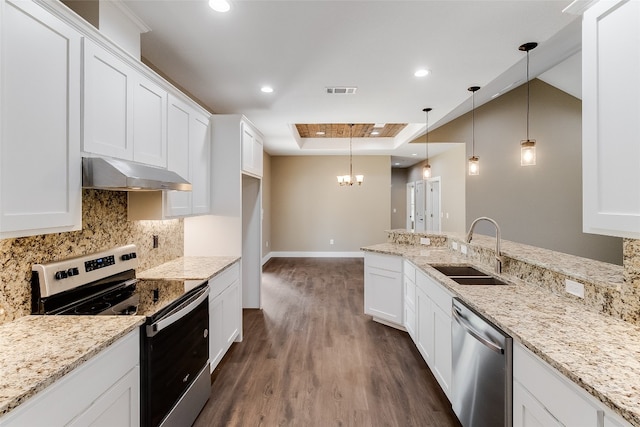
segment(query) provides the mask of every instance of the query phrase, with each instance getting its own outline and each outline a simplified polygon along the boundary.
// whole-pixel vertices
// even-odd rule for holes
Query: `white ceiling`
[[[379,154],[408,159],[424,157],[424,145],[406,143],[425,132],[424,107],[433,107],[429,118],[430,130],[470,110],[469,86],[478,85],[483,88],[476,93],[476,106],[488,101],[498,92],[503,93],[524,82],[526,56],[517,46],[534,40],[541,45],[530,53],[530,76],[534,78],[580,51],[580,17],[561,12],[571,0],[540,1],[510,0],[485,1],[425,0],[400,1],[264,0],[232,0],[232,10],[225,14],[216,13],[208,7],[206,0],[124,0],[125,4],[153,30],[142,35],[142,55],[218,113],[243,113],[264,133],[266,151],[273,155],[348,154],[348,140],[329,141],[326,147],[314,141],[303,141],[298,138],[293,123],[410,123],[395,139],[370,139],[353,142],[354,154]],[[572,87],[580,76],[579,61],[574,60],[549,78],[548,82],[559,86],[568,81]],[[356,95],[326,95],[326,86],[357,86]],[[421,78],[414,77],[413,72],[422,66],[431,70],[431,75]],[[262,85],[271,85],[275,92],[267,94],[260,91]],[[429,156],[437,154],[440,146],[430,143]]]

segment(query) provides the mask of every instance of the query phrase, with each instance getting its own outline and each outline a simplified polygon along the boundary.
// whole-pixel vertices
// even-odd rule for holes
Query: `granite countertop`
[[[144,316],[26,316],[0,326],[0,416],[5,414],[94,356],[107,347],[139,326],[144,322]]]
[[[177,280],[190,279],[196,280],[201,279],[209,279],[219,274],[241,258],[237,256],[214,256],[210,257],[181,257],[147,270],[136,273],[136,277],[140,279],[149,279],[153,280],[164,279],[173,279]]]
[[[418,246],[384,243],[361,248],[365,251],[402,256],[431,276],[530,350],[631,423],[640,427],[640,328],[630,323],[588,309],[583,305],[545,289],[505,276],[499,276],[508,282],[509,286],[469,286],[459,285],[433,268],[431,264],[451,264],[470,263],[465,257],[448,249],[438,248],[428,249]],[[615,268],[600,273],[603,281],[611,273],[615,276]],[[576,269],[590,269],[594,267],[572,266]]]

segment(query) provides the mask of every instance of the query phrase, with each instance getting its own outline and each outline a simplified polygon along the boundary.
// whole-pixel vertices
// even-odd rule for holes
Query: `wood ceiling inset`
[[[349,138],[350,134],[350,124],[346,123],[334,124],[295,124],[296,128],[301,138]],[[354,123],[353,130],[353,138],[361,138],[394,137],[407,125],[406,123],[398,124],[386,124],[382,127],[374,128],[375,123]],[[373,130],[380,133],[377,135],[372,135]],[[324,132],[324,134],[318,134],[318,132]]]

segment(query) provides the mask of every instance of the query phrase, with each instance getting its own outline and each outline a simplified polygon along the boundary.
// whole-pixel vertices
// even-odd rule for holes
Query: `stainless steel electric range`
[[[190,426],[210,396],[208,328],[209,323],[208,302],[209,287],[207,280],[139,280],[134,276],[138,261],[136,245],[127,245],[96,253],[43,264],[35,264],[32,268],[32,313],[46,315],[144,315],[146,319],[141,335],[141,425],[147,427]]]

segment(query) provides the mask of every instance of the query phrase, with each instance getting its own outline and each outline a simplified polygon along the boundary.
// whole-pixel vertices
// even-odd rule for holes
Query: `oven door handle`
[[[452,309],[452,314],[455,321],[468,333],[482,344],[491,350],[495,352],[500,354],[504,354],[504,349],[490,341],[486,338],[482,336],[482,333],[474,329],[470,323],[464,318],[455,306]]]
[[[150,325],[146,325],[146,333],[147,337],[152,337],[154,336],[167,327],[176,322],[194,310],[199,305],[208,298],[209,292],[209,286],[206,286],[200,293],[193,297],[191,302],[190,302],[184,307],[178,311],[172,313],[168,316]]]

